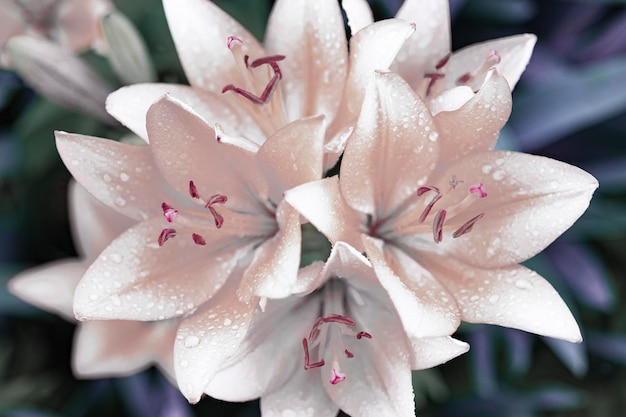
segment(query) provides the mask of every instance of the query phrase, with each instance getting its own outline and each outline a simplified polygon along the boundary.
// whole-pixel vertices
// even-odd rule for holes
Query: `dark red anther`
[[[449,60],[451,56],[451,53],[449,53],[445,56],[436,64],[435,69],[438,70],[442,68],[446,65]]]
[[[453,238],[457,238],[463,235],[468,233],[472,230],[475,223],[482,218],[483,218],[485,213],[482,213],[478,215],[469,220],[457,229],[453,234]]]
[[[344,352],[347,358],[353,358],[354,356],[354,354],[347,349],[345,349]]]
[[[428,73],[424,75],[424,77],[429,79],[429,83],[426,92],[426,96],[429,96],[436,81],[445,77],[445,74],[437,73]]]
[[[433,224],[433,236],[434,242],[438,244],[442,241],[443,226],[445,221],[446,214],[446,210],[442,209],[437,212],[437,213],[434,219]]]
[[[162,230],[158,238],[158,242],[159,246],[163,246],[164,244],[167,240],[176,236],[176,230],[172,228],[167,228]]]
[[[200,235],[196,233],[192,233],[192,238],[195,244],[204,246],[205,244],[206,246],[206,241],[203,236]]]
[[[363,338],[372,339],[372,335],[367,332],[361,331],[356,334],[356,338],[360,340],[361,339]]]
[[[312,363],[310,363],[310,355],[308,347],[308,343],[306,338],[302,338],[302,343],[304,351],[304,369],[307,370],[315,368],[324,366],[325,363],[323,359],[318,362]]]
[[[204,205],[206,209],[207,207],[213,216],[215,221],[215,225],[218,229],[222,227],[224,222],[224,218],[221,214],[217,212],[213,205],[218,204],[223,204],[227,202],[227,196],[219,194],[215,194],[209,198],[208,202]]]
[[[200,199],[200,195],[199,194],[196,186],[193,181],[190,181],[189,184],[189,192],[191,197],[193,198]]]
[[[463,84],[467,83],[470,79],[471,78],[471,74],[470,73],[466,73],[462,75],[457,79],[457,84]]]

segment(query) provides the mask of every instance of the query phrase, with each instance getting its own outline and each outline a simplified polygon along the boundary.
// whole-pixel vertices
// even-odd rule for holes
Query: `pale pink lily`
[[[76,286],[88,267],[105,247],[122,232],[135,223],[132,219],[117,213],[96,200],[77,184],[72,183],[69,190],[70,216],[73,232],[80,258],[63,260],[29,269],[21,273],[9,282],[9,289],[13,294],[42,309],[59,315],[69,321],[76,321],[72,310],[74,291]],[[177,324],[175,320],[154,323],[114,320],[79,323],[75,334],[72,365],[75,375],[84,378],[98,378],[129,375],[142,370],[154,363],[173,380],[174,376],[173,355],[173,345]]]
[[[102,36],[99,26],[101,17],[111,10],[112,6],[108,0],[0,0],[0,51],[11,37],[24,34],[47,38],[73,51],[79,51],[97,46],[102,43]],[[11,65],[5,55],[0,55],[0,63],[4,65]]]
[[[506,80],[512,91],[529,61],[537,38],[531,34],[525,34],[496,39],[468,46],[452,53],[451,46],[449,4],[449,0],[405,0],[395,17],[416,24],[416,30],[404,44],[392,66],[393,71],[401,75],[425,101],[434,115],[442,111],[456,110],[469,100],[482,85],[489,70],[495,68]],[[373,22],[372,14],[366,0],[342,0],[353,32],[360,30]]]
[[[414,30],[414,25],[400,20],[390,20],[376,23],[362,30],[351,39],[349,54],[341,10],[336,0],[280,0],[276,2],[268,23],[264,47],[244,28],[209,0],[164,0],[165,13],[181,62],[191,86],[164,84],[140,84],[122,88],[109,97],[107,108],[112,115],[140,136],[146,139],[145,114],[150,105],[165,93],[169,93],[192,106],[220,133],[224,140],[243,146],[257,148],[270,136],[286,124],[302,118],[320,115],[325,116],[329,127],[325,135],[325,168],[332,167],[341,153],[347,137],[356,120],[366,87],[372,78],[374,70],[388,68],[405,40]]]
[[[76,288],[74,310],[79,319],[167,320],[181,316],[176,342],[178,364],[177,377],[182,391],[191,401],[197,401],[212,375],[229,356],[243,336],[261,297],[285,297],[293,291],[299,265],[301,237],[299,214],[283,201],[282,194],[286,189],[322,177],[324,120],[322,116],[298,120],[280,129],[255,152],[225,143],[203,119],[182,103],[166,96],[152,105],[146,117],[150,146],[132,146],[108,140],[57,132],[57,145],[60,155],[75,178],[104,203],[140,222],[111,243],[91,266]],[[193,344],[195,349],[178,349]]]
[[[436,137],[437,128],[425,104],[406,82],[393,73],[378,73],[374,87],[367,94],[355,131],[349,140],[342,162],[340,176],[297,187],[287,193],[285,198],[333,242],[345,241],[366,252],[395,305],[408,334],[418,336],[440,335],[452,332],[461,319],[470,322],[497,324],[573,341],[581,340],[579,328],[566,306],[552,287],[536,273],[518,264],[542,250],[569,227],[585,210],[598,182],[579,168],[546,158],[511,152],[493,151],[495,136],[477,137],[471,148],[451,145]],[[438,320],[426,319],[431,312],[439,312]],[[492,130],[487,119],[485,129]]]
[[[415,416],[411,378],[411,369],[424,369],[438,365],[467,351],[469,346],[448,336],[428,338],[420,338],[407,336],[389,296],[379,282],[369,261],[353,248],[339,241],[334,247],[326,264],[316,263],[301,270],[299,281],[299,295],[280,300],[270,300],[264,312],[258,311],[239,350],[207,386],[206,393],[216,398],[231,401],[244,401],[261,397],[261,409],[263,417],[282,416],[286,414],[321,417],[336,415],[340,409],[352,416]]]

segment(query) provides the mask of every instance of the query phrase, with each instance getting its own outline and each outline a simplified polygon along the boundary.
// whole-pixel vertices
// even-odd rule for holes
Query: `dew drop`
[[[121,255],[117,253],[115,253],[111,255],[111,257],[112,261],[119,264],[120,263],[121,263],[123,259]]]
[[[192,336],[194,335],[190,336],[187,336],[184,341],[184,346],[187,348],[192,348],[198,346],[200,342],[200,339],[196,336]]]
[[[121,181],[125,182],[129,181],[129,175],[127,173],[123,172],[121,174],[120,172],[120,177]]]
[[[190,363],[186,360],[180,360],[179,363],[180,366],[184,368],[188,366],[189,364]]]
[[[108,183],[109,182],[110,182],[112,178],[111,177],[110,175],[106,174],[103,175],[103,180]]]
[[[506,173],[502,170],[498,170],[493,173],[493,179],[497,181],[501,180],[504,178],[505,174]]]
[[[491,295],[488,299],[489,302],[493,304],[497,303],[500,297],[499,295],[493,294],[495,295]]]
[[[533,288],[533,284],[529,281],[525,279],[519,279],[515,281],[515,285],[517,288],[524,289],[529,289]]]
[[[117,197],[115,200],[116,205],[122,207],[126,205],[126,200],[121,197]]]
[[[226,326],[230,326],[232,324],[232,320],[228,318],[226,318],[225,320],[224,318],[223,325]]]
[[[98,299],[98,295],[97,294],[93,294],[93,293],[89,295],[89,299],[93,301],[97,300]]]

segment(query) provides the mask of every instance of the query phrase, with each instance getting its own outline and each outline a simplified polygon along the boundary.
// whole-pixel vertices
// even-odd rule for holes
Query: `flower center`
[[[283,115],[283,110],[278,90],[279,83],[282,78],[282,73],[277,63],[285,59],[285,55],[273,55],[259,58],[250,62],[250,56],[242,53],[243,40],[231,35],[226,43],[232,53],[243,82],[241,86],[229,84],[223,88],[222,93],[233,92],[243,98],[242,102],[268,136],[286,124]],[[256,70],[264,66],[269,70],[260,73]]]
[[[326,365],[325,357],[330,360],[331,365],[329,383],[335,385],[345,380],[346,376],[341,370],[340,362],[344,360],[353,359],[355,355],[344,340],[351,342],[355,340],[371,339],[373,335],[364,331],[355,331],[356,324],[355,320],[343,314],[344,309],[344,287],[335,280],[330,280],[324,287],[323,315],[315,321],[308,336],[302,339],[304,354],[304,369],[308,371]],[[317,349],[316,361],[313,363],[311,351]],[[332,313],[328,311],[337,311],[340,313]]]
[[[389,240],[400,235],[405,236],[415,235],[431,231],[433,240],[437,244],[443,240],[443,233],[446,226],[446,219],[456,219],[478,199],[486,198],[487,194],[483,183],[474,184],[467,189],[467,193],[462,200],[446,207],[442,207],[437,210],[435,208],[445,203],[453,193],[457,192],[462,188],[458,187],[465,182],[454,177],[448,182],[449,188],[444,193],[436,186],[423,186],[418,188],[413,198],[409,198],[398,210],[383,220],[369,222],[368,233],[372,236]],[[461,223],[452,220],[450,227],[453,231],[452,238],[458,238],[472,231],[475,224],[486,214],[481,213]]]
[[[189,193],[192,198],[201,201],[206,209],[208,210],[209,214],[205,214],[201,212],[191,212],[187,210],[179,210],[164,202],[162,204],[163,215],[170,224],[175,221],[180,224],[188,226],[191,225],[198,225],[198,220],[191,220],[188,216],[213,219],[216,228],[220,229],[224,223],[224,217],[218,212],[214,206],[218,204],[225,204],[227,201],[227,195],[215,194],[206,199],[202,197],[193,181],[189,181]],[[173,228],[164,228],[161,232],[158,238],[158,243],[160,247],[169,239],[178,235],[177,230]],[[202,234],[193,232],[191,236],[195,244],[200,245],[206,245],[206,241]]]

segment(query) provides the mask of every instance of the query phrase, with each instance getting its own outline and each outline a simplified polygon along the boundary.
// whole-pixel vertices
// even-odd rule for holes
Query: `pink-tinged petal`
[[[441,158],[450,163],[473,152],[491,150],[495,146],[501,129],[508,119],[512,106],[512,99],[507,81],[495,71],[491,71],[483,85],[473,98],[457,110],[449,112],[441,112],[435,116],[435,123],[441,136],[439,141]]]
[[[444,82],[449,83],[453,83],[460,77],[465,74],[481,67],[491,51],[497,51],[500,56],[500,62],[494,66],[497,70],[507,81],[512,91],[529,61],[536,41],[536,36],[531,34],[522,34],[488,41],[472,45],[455,52],[452,56],[447,66],[447,72]]]
[[[100,16],[104,15],[107,10],[101,9],[97,14],[92,1],[65,1],[58,5],[58,20],[57,24],[59,29],[58,37],[61,42],[66,45],[72,50],[77,51],[83,50],[89,48],[97,39],[101,38],[100,29]]]
[[[127,376],[145,369],[150,366],[153,361],[152,349],[154,346],[152,338],[153,326],[170,325],[167,323],[151,324],[133,321],[110,321],[92,321],[80,324],[75,335],[72,366],[75,374],[82,378],[101,378]],[[173,337],[169,340],[162,340],[157,342],[173,346]]]
[[[414,194],[419,186],[424,184],[430,172],[434,167],[438,157],[437,133],[435,125],[426,106],[408,84],[397,75],[392,73],[377,73],[374,83],[366,95],[356,127],[349,140],[342,160],[340,188],[347,203],[356,210],[374,215],[379,219],[389,216],[397,206],[408,197]]]
[[[147,129],[156,163],[169,183],[183,195],[188,195],[190,181],[194,181],[202,195],[222,194],[228,197],[228,207],[249,212],[267,195],[267,186],[257,167],[254,154],[235,146],[217,141],[213,128],[189,107],[169,96],[165,96],[150,107],[147,116]]]
[[[282,387],[268,394],[262,396],[260,404],[261,412],[264,417],[281,417],[287,415],[294,415],[306,417],[335,417],[338,413],[339,409],[328,396],[323,386],[320,382],[320,372],[316,369],[305,371],[301,366],[293,371],[292,376]]]
[[[392,19],[377,22],[364,28],[353,36],[350,41],[350,66],[342,101],[342,106],[330,130],[331,136],[338,134],[355,121],[359,113],[367,88],[374,78],[375,70],[387,70],[405,41],[415,29],[414,25],[404,21]]]
[[[239,297],[243,299],[249,299],[253,296],[272,298],[282,298],[292,294],[296,281],[300,262],[301,234],[299,214],[290,206],[286,202],[282,202],[277,208],[276,219],[278,226],[278,231],[272,238],[265,241],[255,250],[254,257],[250,265],[246,270],[238,293]]]
[[[173,199],[171,191],[166,188],[166,184],[156,167],[149,147],[123,144],[110,140],[63,132],[55,132],[57,149],[64,163],[76,180],[99,200],[119,213],[137,220],[145,219],[151,215],[161,215],[161,205],[163,201],[169,201]]]
[[[426,369],[442,364],[468,351],[470,347],[467,343],[458,340],[448,336],[444,337],[422,338],[411,338],[412,352],[411,369],[415,370]]]
[[[433,99],[429,103],[429,108],[432,115],[435,116],[442,112],[451,112],[459,109],[476,95],[470,87],[464,86],[457,86],[446,90]]]
[[[257,155],[260,169],[264,174],[269,184],[270,198],[277,203],[282,200],[284,191],[304,183],[321,179],[323,166],[325,124],[323,115],[317,117],[298,120],[287,125],[270,137],[260,148]]]
[[[341,371],[345,376],[345,380],[334,385],[329,382],[329,378],[333,364],[329,359],[321,369],[322,383],[329,397],[347,414],[354,416],[374,417],[385,416],[398,416],[415,417],[410,367],[410,346],[403,328],[390,304],[388,309],[367,301],[362,305],[355,303],[350,304],[350,316],[373,337],[354,341],[349,348],[354,357],[341,361]]]
[[[358,249],[363,248],[360,241],[361,225],[361,214],[348,206],[342,197],[340,192],[338,176],[329,178],[305,184],[285,192],[285,200],[309,221],[334,244],[338,241],[344,241]]]
[[[162,218],[156,218],[141,223],[130,229],[113,242],[90,267],[76,289],[74,301],[74,312],[80,320],[102,319],[154,320],[161,320],[182,315],[193,310],[213,296],[225,282],[240,257],[239,251],[245,251],[247,247],[232,247],[232,239],[221,237],[219,229],[212,234],[205,233],[207,246],[196,246],[190,236],[182,236],[172,239],[162,246],[158,246],[157,239],[166,222]]]
[[[163,4],[169,27],[182,65],[189,81],[192,86],[202,88],[219,94],[227,84],[244,85],[238,65],[227,45],[228,36],[235,36],[243,41],[242,48],[243,54],[248,54],[253,59],[260,58],[266,55],[257,40],[241,25],[210,1],[202,0],[164,0]]]
[[[2,12],[0,15],[0,49],[3,49],[6,42],[12,37],[24,32],[24,25],[20,13],[18,9],[13,1],[1,1],[0,5]]]
[[[548,158],[512,152],[494,151],[469,155],[462,159],[441,176],[441,184],[447,184],[452,176],[471,184],[481,183],[489,196],[476,199],[473,205],[454,218],[448,220],[449,232],[481,213],[486,213],[474,226],[472,231],[455,239],[450,235],[445,236],[439,248],[452,256],[476,266],[486,268],[496,268],[521,262],[535,255],[551,243],[574,223],[587,208],[591,197],[598,184],[593,177],[579,168]]]
[[[324,276],[322,273],[325,267],[325,263],[321,261],[316,261],[311,264],[304,267],[299,270],[296,284],[293,290],[293,294],[302,295],[310,294],[322,286],[324,282]]]
[[[155,84],[137,84],[123,87],[112,93],[107,97],[106,106],[108,112],[119,121],[147,142],[149,140],[146,128],[146,115],[150,106],[166,94],[169,94],[194,109],[194,111],[210,124],[219,123],[226,132],[232,135],[245,137],[261,144],[265,136],[250,115],[246,113],[244,106],[232,106],[222,95],[199,89],[194,89],[188,86],[173,84]]]
[[[239,300],[235,290],[236,280],[232,280],[212,300],[191,316],[183,320],[179,327],[174,348],[174,363],[176,374],[176,379],[183,394],[191,403],[197,403],[215,375],[237,351],[247,332],[254,315],[255,308],[258,302],[254,300],[244,302]],[[242,271],[235,271],[236,276]]]
[[[554,288],[543,278],[533,271],[518,265],[497,269],[484,269],[460,263],[449,258],[441,259],[429,257],[426,265],[448,289],[453,293],[462,312],[462,321],[492,324],[524,330],[546,336],[559,338],[574,342],[580,342],[582,338],[577,324],[568,308]]]
[[[354,35],[362,29],[374,22],[373,14],[368,2],[365,0],[342,0],[341,5],[346,14],[351,34]]]
[[[286,383],[290,386],[297,371],[304,372],[301,339],[310,332],[311,325],[319,316],[319,297],[309,298],[290,297],[282,300],[269,300],[264,311],[256,311],[254,319],[247,334],[238,351],[214,377],[205,392],[212,397],[227,401],[248,401],[278,389]],[[317,380],[315,385],[320,385]]]
[[[123,232],[135,224],[136,222],[130,218],[122,215],[99,201],[75,181],[71,181],[69,185],[69,201],[70,221],[72,229],[72,233],[79,255],[83,256],[88,259],[94,259],[117,237]]]
[[[11,279],[8,284],[8,289],[12,294],[41,309],[60,315],[70,321],[75,321],[72,306],[75,287],[85,272],[88,266],[87,262],[74,260],[61,260],[28,269]]]
[[[324,115],[330,118],[336,113],[344,85],[347,71],[347,58],[348,54],[343,20],[337,0],[282,0],[275,3],[268,23],[265,43],[268,53],[284,55],[286,59],[280,63],[283,78],[280,84],[288,120],[292,121],[304,117],[319,115]]]
[[[420,0],[406,0],[395,17],[415,24],[416,30],[406,42],[398,54],[394,66],[397,72],[415,88],[423,81],[424,74],[434,71],[438,63],[449,54],[451,42],[450,37],[450,25],[449,6],[447,0],[434,0],[425,2]]]
[[[363,243],[368,257],[373,265],[380,283],[384,287],[396,308],[398,314],[406,332],[409,337],[432,337],[447,336],[455,332],[460,322],[460,312],[451,294],[434,279],[427,270],[423,269],[415,262],[406,258],[406,256],[377,239],[367,236],[363,236]]]

